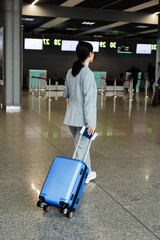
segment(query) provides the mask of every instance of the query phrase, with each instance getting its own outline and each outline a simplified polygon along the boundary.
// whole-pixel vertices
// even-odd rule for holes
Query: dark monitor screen
[[[117,51],[117,53],[121,53],[132,54],[132,51],[131,51],[129,46],[118,46]]]

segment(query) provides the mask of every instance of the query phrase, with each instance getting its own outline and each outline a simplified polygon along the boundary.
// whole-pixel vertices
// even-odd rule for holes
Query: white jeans
[[[82,135],[82,136],[79,146],[77,150],[77,152],[75,156],[75,158],[83,161],[85,156],[86,151],[88,146],[89,140],[88,138]],[[69,127],[74,139],[75,147],[76,147],[80,135],[80,131],[82,127],[77,127],[69,126]],[[91,166],[90,153],[88,150],[88,156],[87,154],[86,162],[85,162],[88,168],[89,168],[89,172],[91,172]]]

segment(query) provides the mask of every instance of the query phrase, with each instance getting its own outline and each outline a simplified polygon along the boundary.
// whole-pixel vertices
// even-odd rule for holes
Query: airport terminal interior
[[[155,240],[160,238],[160,228],[159,221],[160,203],[159,191],[160,177],[159,179],[160,166],[159,162],[160,158],[159,146],[160,142],[159,121],[160,107],[153,108],[151,105],[153,94],[149,92],[149,96],[146,103],[144,93],[136,93],[133,97],[133,101],[129,101],[129,94],[125,92],[124,96],[118,96],[115,100],[113,97],[98,94],[98,100],[97,105],[98,109],[97,130],[98,136],[93,142],[91,148],[91,154],[92,168],[97,174],[97,178],[85,186],[78,206],[71,219],[60,213],[59,209],[52,207],[50,212],[43,212],[43,209],[37,207],[38,196],[53,159],[58,156],[72,157],[74,143],[68,127],[63,124],[64,115],[66,108],[66,101],[56,92],[51,101],[45,100],[45,97],[39,98],[27,92],[23,92],[22,111],[18,113],[7,113],[1,110],[0,117],[0,121],[1,175],[1,216],[0,239],[11,240],[22,239],[47,240],[52,239],[56,240],[65,239],[72,240],[85,239],[100,239],[115,240],[119,239],[140,240]]]
[[[7,79],[5,65],[8,66],[2,46],[5,32],[0,20],[0,140],[0,198],[1,202],[0,215],[0,240],[155,240],[160,239],[160,132],[159,126],[160,98],[157,100],[157,104],[153,106],[156,94],[158,94],[160,82],[159,52],[160,46],[158,24],[158,15],[153,14],[159,9],[159,0],[138,0],[134,1],[122,0],[114,1],[108,0],[104,1],[78,0],[73,1],[41,0],[37,1],[25,0],[22,3],[22,43],[23,60],[19,90],[14,84],[19,82],[15,78],[19,76],[14,74],[13,81]],[[96,131],[98,135],[91,145],[90,153],[92,170],[97,173],[97,177],[85,185],[77,208],[74,212],[73,217],[69,217],[61,212],[59,208],[51,206],[49,213],[37,205],[40,192],[53,160],[57,156],[72,158],[74,147],[74,141],[68,126],[63,123],[68,101],[63,95],[66,73],[76,59],[75,51],[77,43],[82,40],[88,41],[93,45],[94,55],[94,61],[89,66],[93,73],[97,88],[97,122]],[[17,93],[20,92],[20,107],[13,104],[6,105],[12,96],[18,100]],[[152,78],[149,74],[148,66],[152,66]],[[132,71],[133,65],[136,69],[136,76]],[[11,4],[11,0],[2,0],[7,2]],[[31,6],[35,8],[31,12]]]

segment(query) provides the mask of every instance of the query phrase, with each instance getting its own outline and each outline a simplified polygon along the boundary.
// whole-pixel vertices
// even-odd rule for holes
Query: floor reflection
[[[145,113],[147,110],[148,103],[149,104],[151,104],[153,98],[153,94],[155,93],[149,93],[146,97],[144,92],[136,92],[130,99],[130,93],[120,92],[116,92],[116,96],[115,97],[114,92],[106,92],[102,95],[101,93],[98,93],[98,97],[100,100],[100,106],[101,110],[105,109],[106,107],[106,103],[110,103],[110,105],[112,100],[113,102],[113,113],[115,113],[118,109],[119,103],[123,104],[124,108],[124,109],[128,109],[129,116],[130,118],[132,110],[132,106],[133,104],[137,111],[140,111],[142,107],[143,106]],[[62,98],[63,92],[61,91],[51,91],[49,94],[49,91],[45,91],[40,98],[35,95],[30,94],[29,101],[30,108],[33,112],[35,109],[36,99],[38,99],[39,107],[39,112],[40,114],[41,103],[45,98],[48,102],[57,101]],[[49,114],[47,115],[50,115],[51,108],[52,104],[49,104],[48,106],[48,110]]]

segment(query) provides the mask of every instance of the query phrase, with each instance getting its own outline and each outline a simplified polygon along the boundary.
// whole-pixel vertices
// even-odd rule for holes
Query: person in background
[[[76,54],[78,59],[73,63],[72,69],[69,69],[66,76],[65,87],[64,86],[63,96],[65,99],[69,98],[69,104],[68,104],[64,120],[64,124],[68,125],[73,136],[75,145],[76,147],[80,134],[81,127],[85,125],[88,129],[88,134],[90,135],[94,133],[96,128],[97,104],[97,89],[96,84],[93,72],[89,69],[89,64],[93,62],[94,57],[93,46],[87,42],[82,41],[77,44],[76,50]],[[83,160],[88,144],[88,137],[82,136],[75,158]],[[87,165],[89,169],[89,173],[85,183],[87,183],[96,178],[96,172],[92,171],[91,166],[90,153],[88,153],[86,161],[86,165]]]
[[[155,67],[149,62],[147,67],[148,79],[150,83],[150,90],[152,93],[153,89],[153,85],[155,80]]]
[[[133,65],[128,71],[129,72],[131,72],[131,78],[133,78],[133,87],[135,93],[136,91],[136,87],[138,79],[138,73],[141,71],[138,69]]]

